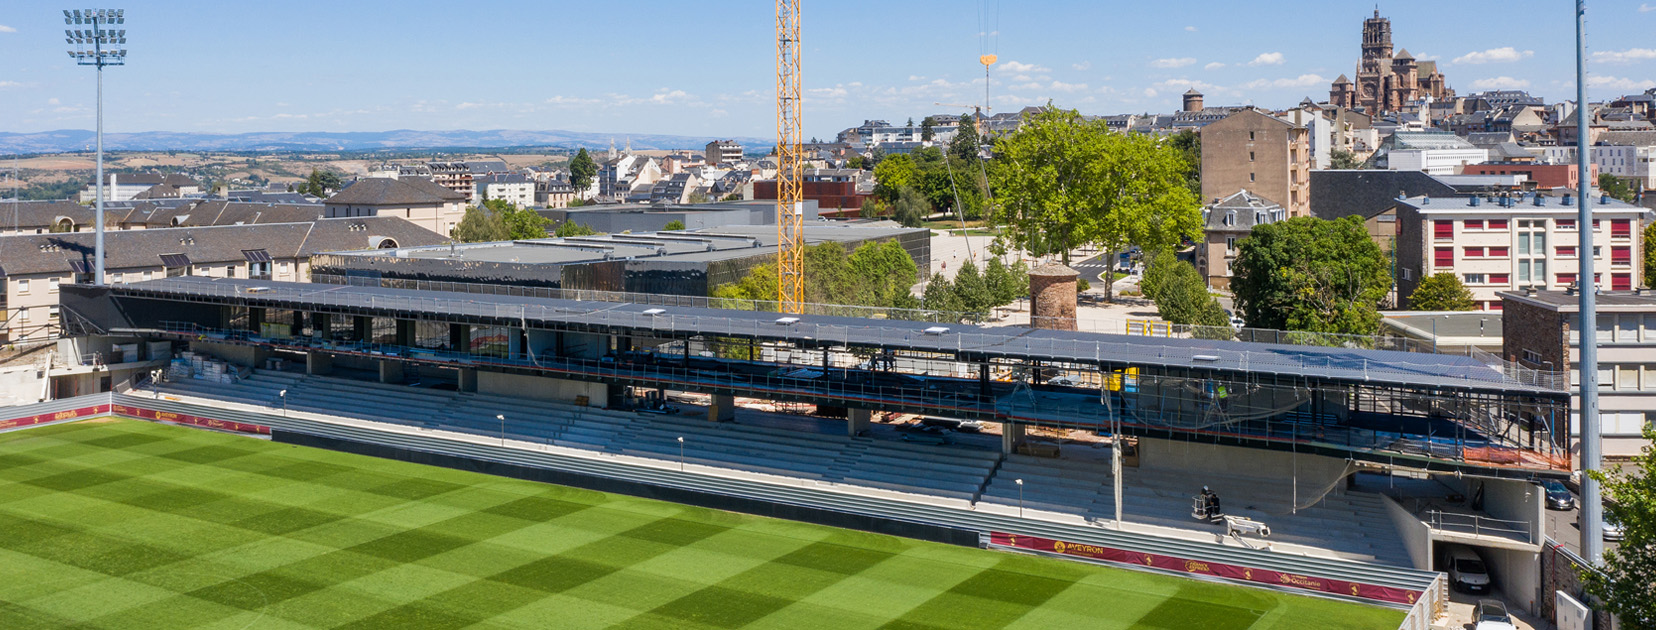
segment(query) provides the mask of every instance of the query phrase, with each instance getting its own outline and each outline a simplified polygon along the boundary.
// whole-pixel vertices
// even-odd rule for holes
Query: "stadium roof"
[[[355,286],[276,282],[229,278],[178,277],[109,288],[115,295],[333,312],[348,311],[369,315],[453,321],[477,321],[501,325],[608,331],[637,335],[692,336],[702,335],[780,341],[807,346],[846,345],[949,354],[966,357],[1088,364],[1114,369],[1130,367],[1259,375],[1415,389],[1443,389],[1556,397],[1565,393],[1508,378],[1501,368],[1461,356],[1331,347],[1250,343],[1233,341],[1147,337],[1080,332],[803,315],[790,322],[777,313],[568,300]]]

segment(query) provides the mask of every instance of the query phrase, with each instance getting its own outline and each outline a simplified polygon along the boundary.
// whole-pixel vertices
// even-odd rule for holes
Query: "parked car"
[[[1469,547],[1456,545],[1448,548],[1446,555],[1449,579],[1452,587],[1462,592],[1473,593],[1489,593],[1492,583],[1487,566],[1479,555]]]
[[[930,417],[920,419],[920,424],[925,427],[935,427],[963,433],[981,433],[985,427],[981,422],[948,418]]]
[[[1540,485],[1544,491],[1547,508],[1555,510],[1569,510],[1576,508],[1576,502],[1572,493],[1562,482],[1555,480],[1544,480]]]
[[[1606,511],[1603,516],[1601,527],[1602,539],[1608,542],[1618,542],[1622,540],[1624,533],[1622,524],[1613,517]]]
[[[1474,630],[1517,630],[1504,603],[1498,600],[1485,599],[1478,601],[1475,611],[1474,620]]]

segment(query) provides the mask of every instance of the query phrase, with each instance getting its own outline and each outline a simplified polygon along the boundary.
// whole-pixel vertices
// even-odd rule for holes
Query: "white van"
[[[1469,547],[1456,545],[1449,547],[1445,553],[1450,584],[1457,590],[1469,593],[1488,593],[1492,583],[1487,566],[1479,555]]]

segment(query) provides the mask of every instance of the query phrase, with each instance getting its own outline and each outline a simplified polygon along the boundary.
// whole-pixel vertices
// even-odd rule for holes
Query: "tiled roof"
[[[325,204],[336,205],[390,206],[415,205],[431,205],[464,200],[465,196],[421,178],[396,179],[384,178],[364,178],[356,181],[326,200]]]

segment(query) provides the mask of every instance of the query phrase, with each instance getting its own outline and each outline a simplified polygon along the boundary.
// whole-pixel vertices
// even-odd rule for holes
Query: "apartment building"
[[[521,208],[529,208],[536,203],[536,183],[525,174],[517,173],[495,173],[473,179],[479,196],[478,203],[484,200],[503,200],[516,205]]]
[[[1196,267],[1207,280],[1209,287],[1227,291],[1232,275],[1231,267],[1238,253],[1238,243],[1250,234],[1254,226],[1279,222],[1287,219],[1287,210],[1278,204],[1244,189],[1204,209],[1205,240],[1196,250]]]
[[[1644,427],[1656,421],[1656,293],[1641,291],[1602,291],[1597,297],[1597,320],[1591,333],[1597,341],[1600,418],[1600,431],[1605,454],[1610,457],[1632,457],[1647,445],[1640,434]],[[1578,296],[1574,291],[1539,290],[1502,293],[1504,327],[1503,356],[1533,368],[1570,372],[1572,385],[1579,387],[1581,380],[1578,364],[1582,332]],[[1579,410],[1572,413],[1571,436],[1579,441],[1580,432]],[[1571,408],[1580,409],[1578,395]]]
[[[199,182],[189,176],[178,173],[167,174],[145,173],[131,173],[125,174],[107,173],[104,191],[104,202],[133,200],[158,187],[175,197],[200,195],[203,191]],[[80,192],[79,200],[84,203],[95,202],[97,195],[96,184],[89,184]]]
[[[297,223],[119,231],[105,234],[105,280],[111,284],[135,283],[169,276],[192,275],[217,277],[262,278],[280,281],[307,281],[310,255],[325,252],[442,244],[446,240],[404,219],[388,217],[362,217],[346,219],[327,219]],[[91,282],[94,269],[94,233],[82,232],[0,236],[0,323],[0,343],[45,340],[57,334],[63,321],[57,301],[60,284]]]
[[[1592,253],[1579,251],[1578,200],[1568,193],[1556,198],[1529,192],[1508,195],[1465,195],[1441,198],[1415,197],[1397,201],[1396,208],[1398,292],[1404,303],[1423,278],[1443,271],[1459,276],[1484,310],[1502,309],[1501,293],[1534,287],[1541,290],[1562,290],[1577,283],[1581,255],[1593,255],[1599,287],[1620,292],[1643,286],[1642,264],[1643,238],[1641,226],[1652,217],[1650,210],[1601,196],[1585,200],[1592,205],[1594,244]]]
[[[735,164],[743,161],[744,146],[732,140],[715,140],[707,144],[705,148],[706,160],[706,165],[715,166],[721,164]]]
[[[329,218],[384,216],[403,218],[443,237],[448,236],[463,217],[468,197],[420,177],[394,179],[382,178],[369,178],[359,179],[324,201],[324,217]]]
[[[1245,109],[1201,128],[1202,150],[1202,196],[1211,203],[1245,190],[1283,205],[1290,217],[1310,216],[1310,176],[1312,160],[1309,129],[1256,109]]]

